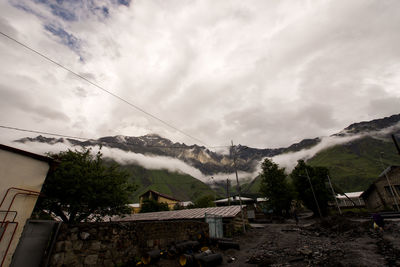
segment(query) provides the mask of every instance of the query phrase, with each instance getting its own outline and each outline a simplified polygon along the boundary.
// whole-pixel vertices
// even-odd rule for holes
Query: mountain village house
[[[361,196],[364,200],[367,208],[372,211],[379,211],[384,210],[388,208],[392,208],[396,211],[396,200],[400,206],[400,166],[389,166],[385,171],[380,174],[378,179],[372,183],[369,187]],[[388,181],[391,183],[392,188],[390,188]]]
[[[164,203],[168,204],[168,208],[171,210],[173,209],[176,204],[180,202],[181,201],[165,194],[160,193],[152,190],[149,190],[139,196],[139,200],[140,208],[145,200],[154,200],[159,203]]]

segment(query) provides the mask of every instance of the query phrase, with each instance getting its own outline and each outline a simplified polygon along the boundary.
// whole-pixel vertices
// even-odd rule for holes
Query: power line
[[[112,96],[145,114],[154,119],[175,130],[186,136],[203,144],[207,146],[207,144],[199,139],[181,130],[169,123],[148,112],[142,108],[128,101],[114,93],[99,85],[95,83],[83,76],[77,73],[54,60],[47,56],[32,48],[25,44],[6,34],[0,31],[0,34],[12,41],[27,49],[61,68],[83,80],[95,87]]]
[[[65,138],[76,139],[85,141],[89,141],[98,142],[101,144],[121,144],[120,142],[106,141],[99,141],[98,139],[81,137],[66,135],[35,130],[25,129],[14,127],[2,125],[0,125],[0,128],[8,129],[17,131],[33,133],[60,137]],[[124,142],[128,145],[143,148],[162,148],[183,149],[192,149],[192,147],[190,146],[158,146],[144,145],[140,145],[128,142]],[[205,147],[208,148],[214,148],[225,147],[223,146],[219,146],[215,147]]]

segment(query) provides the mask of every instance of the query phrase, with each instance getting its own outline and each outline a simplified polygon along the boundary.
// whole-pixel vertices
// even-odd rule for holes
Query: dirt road
[[[340,217],[330,217],[322,221],[315,219],[302,219],[298,226],[291,220],[284,223],[274,223],[264,224],[262,228],[252,228],[245,234],[234,238],[235,241],[240,243],[240,250],[231,249],[223,251],[211,246],[212,250],[223,255],[223,264],[218,266],[241,267],[270,266],[330,266],[334,267],[347,266],[366,266],[371,267],[380,266],[400,266],[400,221],[387,221],[384,232],[373,230],[371,220],[367,219]],[[156,265],[167,267],[179,266],[177,260],[163,260]]]
[[[273,224],[267,224],[261,229],[252,229],[245,235],[240,236],[235,240],[241,243],[241,251],[233,250],[224,251],[224,262],[222,266],[240,267],[253,266],[327,266],[400,266],[400,228],[398,222],[387,222],[385,231],[381,232],[372,230],[372,224],[369,220],[362,222],[339,217],[333,217],[321,222],[313,220],[306,220],[297,226],[293,223]]]

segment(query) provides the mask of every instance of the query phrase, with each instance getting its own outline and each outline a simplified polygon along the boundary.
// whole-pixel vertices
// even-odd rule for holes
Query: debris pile
[[[138,265],[169,266],[219,266],[224,262],[222,253],[217,253],[216,250],[229,251],[241,249],[239,243],[235,242],[231,239],[225,238],[209,238],[203,234],[199,234],[196,240],[191,240],[185,241],[175,244],[171,244],[167,249],[163,250],[155,249],[150,251],[144,252],[140,260],[135,264]],[[226,259],[227,262],[232,262],[237,259],[233,256],[228,256]]]

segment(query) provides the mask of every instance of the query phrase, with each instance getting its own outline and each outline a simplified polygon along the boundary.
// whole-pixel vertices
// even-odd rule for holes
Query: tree
[[[268,207],[273,210],[275,214],[280,215],[282,214],[282,210],[286,210],[288,214],[293,196],[293,189],[287,181],[287,176],[284,168],[280,168],[277,164],[268,159],[265,159],[262,164],[261,183],[260,187],[260,191],[267,199],[266,203]]]
[[[315,214],[318,214],[318,208],[314,198],[312,190],[310,184],[311,181],[318,204],[321,211],[322,215],[326,215],[328,211],[328,202],[333,199],[331,193],[326,185],[327,179],[327,175],[329,175],[328,169],[324,167],[313,167],[306,164],[303,160],[299,160],[297,165],[291,174],[293,182],[295,188],[298,193],[299,198],[304,204],[308,208]],[[309,182],[308,176],[310,178]]]
[[[140,213],[152,212],[165,211],[169,211],[169,208],[167,203],[160,203],[152,199],[148,199],[143,201],[140,211]]]
[[[199,208],[214,207],[216,206],[214,202],[215,198],[213,195],[206,195],[199,198],[194,201],[194,205],[187,208]]]
[[[136,187],[128,181],[129,175],[126,171],[120,170],[118,164],[104,164],[101,153],[93,154],[90,149],[83,149],[81,151],[75,150],[76,151],[69,150],[55,154],[48,154],[59,163],[53,171],[51,171],[46,179],[42,189],[42,195],[39,199],[35,209],[40,210],[47,210],[59,216],[64,222],[71,223],[86,221],[90,218],[97,220],[107,215],[118,215],[131,212],[127,205],[130,201],[130,199]]]

